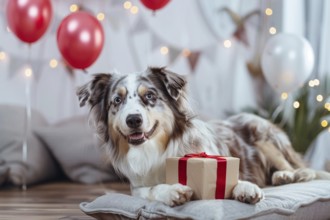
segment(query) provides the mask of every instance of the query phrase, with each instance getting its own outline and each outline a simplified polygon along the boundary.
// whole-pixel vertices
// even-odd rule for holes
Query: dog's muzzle
[[[151,129],[151,130],[147,132],[135,131],[132,133],[128,135],[125,135],[118,129],[121,135],[125,138],[126,138],[129,144],[136,145],[136,146],[142,144],[151,137],[158,126],[159,122],[157,120],[154,125]]]

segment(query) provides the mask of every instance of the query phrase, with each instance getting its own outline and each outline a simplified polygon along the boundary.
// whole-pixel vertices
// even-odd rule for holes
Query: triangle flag
[[[179,55],[180,57],[181,52],[182,51],[178,49],[173,47],[169,47],[169,64],[175,63],[173,62],[176,60]]]
[[[143,18],[141,17],[143,16],[139,16],[135,24],[135,25],[130,28],[129,33],[134,34],[132,33],[137,33],[142,32],[148,30],[148,28]]]
[[[196,51],[194,52],[190,52],[189,56],[187,57],[191,71],[194,72],[199,60],[201,52],[200,51]]]

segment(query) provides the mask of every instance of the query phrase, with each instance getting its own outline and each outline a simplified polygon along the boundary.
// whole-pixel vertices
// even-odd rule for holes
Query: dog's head
[[[155,140],[165,148],[170,137],[174,138],[182,134],[187,126],[189,126],[190,111],[185,98],[185,86],[186,82],[183,77],[178,75],[163,68],[149,68],[145,71],[140,73],[133,73],[124,75],[120,74],[96,74],[92,80],[78,89],[77,93],[80,102],[80,106],[89,105],[97,127],[98,134],[102,137],[105,142],[111,142],[114,147],[137,147],[146,143],[151,140]]]

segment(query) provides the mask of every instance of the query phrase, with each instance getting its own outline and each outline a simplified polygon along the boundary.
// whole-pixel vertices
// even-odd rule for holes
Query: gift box
[[[197,154],[189,154],[182,157],[166,158],[166,183],[171,184],[180,183],[184,185],[187,185],[193,189],[194,193],[193,199],[223,199],[230,198],[233,189],[238,182],[239,168],[239,158],[231,157],[225,157],[214,155],[207,155],[205,152]]]

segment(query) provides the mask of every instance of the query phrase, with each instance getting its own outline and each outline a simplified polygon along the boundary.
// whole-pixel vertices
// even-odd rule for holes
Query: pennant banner
[[[138,19],[135,24],[134,26],[133,24],[129,31],[130,34],[133,34],[143,32],[148,30],[148,28],[145,21],[144,20],[140,15],[137,19]]]
[[[179,49],[173,47],[169,47],[169,64],[175,63],[173,62],[181,55],[182,51]]]
[[[156,36],[155,34],[151,33],[151,49],[152,51],[161,47],[161,46],[165,46],[167,45],[163,45],[163,41]]]
[[[187,57],[190,68],[192,72],[194,72],[199,60],[201,52],[199,51],[194,51],[196,52],[191,52],[188,57]]]

